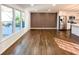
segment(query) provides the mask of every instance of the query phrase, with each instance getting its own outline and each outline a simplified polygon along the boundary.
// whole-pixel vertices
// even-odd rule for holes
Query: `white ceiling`
[[[58,12],[59,10],[68,11],[79,11],[79,4],[56,4],[54,7],[53,4],[35,4],[32,6],[29,4],[18,4],[18,6],[29,11],[34,12]]]

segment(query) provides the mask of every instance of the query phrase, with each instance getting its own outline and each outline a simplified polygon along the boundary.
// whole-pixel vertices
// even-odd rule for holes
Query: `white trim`
[[[2,27],[1,16],[1,4],[0,6],[0,39],[1,41],[3,36],[2,33]]]
[[[22,28],[22,12],[20,10],[20,14],[21,26],[21,30]]]
[[[29,28],[32,29],[58,29],[56,28]]]
[[[4,37],[2,41],[0,41],[0,54],[1,54],[6,50],[18,40],[19,40],[19,38],[23,36],[26,32],[28,32],[29,29],[25,28],[17,32],[12,34],[11,36],[5,38]]]

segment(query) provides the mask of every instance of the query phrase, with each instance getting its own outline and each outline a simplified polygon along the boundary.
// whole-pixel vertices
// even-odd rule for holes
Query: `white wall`
[[[26,10],[25,11],[25,20],[26,18],[25,22],[25,26],[26,28],[30,28],[30,12]]]
[[[59,28],[59,13],[57,13],[57,31]]]

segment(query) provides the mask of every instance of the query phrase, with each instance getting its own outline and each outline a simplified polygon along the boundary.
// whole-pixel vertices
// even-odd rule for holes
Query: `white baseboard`
[[[58,29],[56,28],[29,28],[32,29]]]

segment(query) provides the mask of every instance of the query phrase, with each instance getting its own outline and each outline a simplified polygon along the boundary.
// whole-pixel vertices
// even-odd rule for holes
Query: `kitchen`
[[[57,22],[59,23],[56,23],[60,25],[57,26],[57,29],[62,30],[70,30],[72,32],[69,32],[75,35],[79,36],[79,16],[78,12],[74,12],[66,11],[60,11],[58,15],[59,19],[57,19],[58,21]]]

